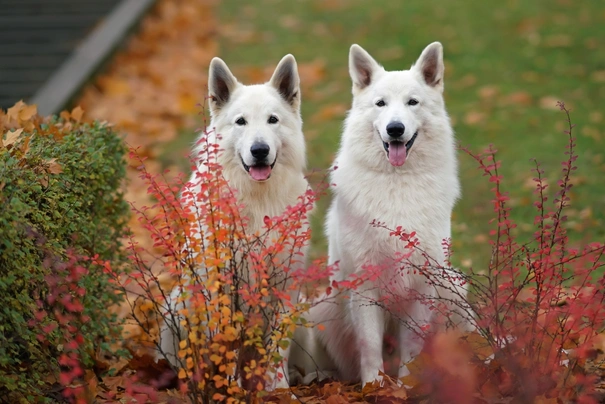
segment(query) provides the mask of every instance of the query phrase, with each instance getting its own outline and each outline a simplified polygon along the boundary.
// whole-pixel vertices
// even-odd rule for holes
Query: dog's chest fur
[[[377,172],[359,167],[354,159],[337,159],[339,166],[333,173],[332,181],[335,185],[335,201],[332,209],[334,214],[338,216],[339,230],[339,247],[344,259],[353,262],[366,262],[372,265],[379,265],[399,252],[404,252],[404,244],[395,236],[391,236],[389,230],[370,225],[371,221],[378,221],[391,230],[401,226],[405,232],[416,232],[422,248],[440,263],[444,260],[443,239],[450,237],[450,226],[451,212],[458,195],[458,184],[455,161],[449,166],[443,159],[431,167],[425,167],[421,170],[410,167],[406,170],[386,172]],[[421,157],[412,154],[409,158]]]

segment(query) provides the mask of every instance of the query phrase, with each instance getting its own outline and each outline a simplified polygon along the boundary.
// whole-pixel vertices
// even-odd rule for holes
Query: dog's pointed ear
[[[210,100],[210,105],[211,111],[217,111],[229,101],[231,94],[239,83],[224,61],[218,57],[214,57],[210,63],[208,83]]]
[[[443,80],[444,76],[443,47],[440,42],[433,42],[424,49],[418,60],[414,65],[414,67],[418,72],[423,80],[430,86],[442,91],[444,86]]]
[[[357,44],[353,44],[350,49],[349,56],[349,72],[355,88],[362,89],[368,86],[373,80],[376,73],[382,67],[374,60],[370,54]]]
[[[295,109],[299,109],[301,97],[300,94],[300,80],[296,60],[293,55],[289,54],[281,59],[274,72],[269,82],[277,90],[284,100],[290,104]]]

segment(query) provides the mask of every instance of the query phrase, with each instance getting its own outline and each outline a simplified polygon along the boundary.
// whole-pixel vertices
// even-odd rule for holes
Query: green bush
[[[63,350],[64,332],[57,324],[58,309],[49,306],[49,282],[58,261],[66,262],[75,255],[90,257],[96,255],[111,262],[114,268],[124,267],[126,261],[120,247],[120,240],[124,235],[129,209],[120,190],[125,176],[125,147],[121,138],[109,127],[100,123],[86,124],[77,122],[67,116],[43,120],[20,105],[21,112],[12,108],[6,115],[0,110],[0,165],[0,402],[35,402],[49,396],[49,387],[59,377],[60,367],[57,359]],[[118,329],[117,321],[108,308],[119,299],[104,272],[89,261],[79,261],[88,272],[76,282],[86,293],[80,299],[84,307],[79,317],[91,320],[74,324],[84,339],[78,346],[83,367],[91,366],[93,353],[104,345]]]

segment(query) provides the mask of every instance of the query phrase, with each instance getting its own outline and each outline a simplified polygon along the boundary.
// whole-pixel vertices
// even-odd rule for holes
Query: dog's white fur
[[[329,241],[329,264],[337,264],[337,269],[330,280],[339,282],[364,271],[363,264],[382,267],[382,275],[374,282],[367,281],[357,290],[336,298],[335,302],[322,302],[312,309],[308,317],[311,321],[323,323],[326,330],[313,332],[305,330],[297,331],[296,342],[314,358],[327,354],[334,362],[320,365],[336,370],[342,379],[353,381],[361,379],[363,384],[379,379],[379,371],[384,371],[383,354],[385,334],[393,335],[400,358],[396,373],[399,378],[409,373],[405,364],[420,352],[424,342],[417,332],[423,326],[436,328],[435,319],[428,305],[414,298],[415,293],[425,296],[445,297],[455,300],[467,292],[458,284],[452,286],[453,292],[429,286],[424,277],[395,264],[396,253],[404,251],[404,244],[386,230],[369,224],[375,219],[393,230],[399,225],[407,232],[415,231],[422,249],[441,266],[445,264],[445,254],[442,242],[450,237],[450,222],[453,207],[460,194],[454,136],[444,104],[444,70],[442,44],[435,42],[426,47],[418,60],[408,71],[387,71],[357,44],[350,48],[349,69],[353,84],[353,103],[346,119],[340,147],[331,177],[334,198],[327,217],[326,230]],[[417,135],[407,158],[389,160],[384,144],[394,140],[387,132],[387,125],[393,122],[403,123],[405,129],[401,138],[404,145]],[[423,266],[426,260],[416,251],[407,262],[411,265]],[[382,302],[386,296],[391,300],[384,309],[371,302]],[[317,364],[307,361],[302,366],[308,370]]]
[[[223,169],[223,175],[243,206],[242,216],[247,217],[246,232],[251,235],[261,230],[266,216],[271,217],[283,214],[287,206],[294,206],[309,187],[304,175],[306,167],[305,142],[302,130],[300,81],[295,58],[287,54],[279,63],[270,81],[264,84],[244,85],[238,82],[225,63],[217,57],[211,61],[209,72],[209,92],[211,119],[210,143],[218,143],[221,150],[217,160]],[[246,170],[258,162],[252,154],[251,147],[259,142],[269,147],[265,162],[265,174],[268,165],[274,164],[270,172],[270,178],[258,181]],[[178,366],[178,341],[173,330],[165,325],[160,333],[160,348],[174,366]],[[194,194],[202,192],[195,171],[190,182]],[[283,378],[270,387],[288,387],[287,379]],[[181,290],[178,286],[172,293],[171,302],[176,302]],[[197,170],[203,171],[208,168],[200,163]],[[289,352],[285,350],[280,353],[287,359]],[[248,279],[247,274],[239,274],[243,279]],[[178,307],[171,307],[175,313]],[[208,229],[200,229],[201,234]],[[199,150],[194,149],[195,156]]]

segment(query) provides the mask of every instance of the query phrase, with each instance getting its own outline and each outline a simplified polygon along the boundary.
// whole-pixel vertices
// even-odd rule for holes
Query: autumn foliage
[[[336,394],[348,402],[376,401],[397,402],[406,399],[463,402],[477,398],[489,402],[508,400],[527,402],[563,399],[595,402],[595,377],[587,373],[597,354],[603,322],[601,277],[603,244],[592,243],[582,249],[567,242],[564,211],[569,205],[570,178],[576,157],[570,123],[567,155],[555,197],[550,205],[543,172],[536,165],[536,231],[531,241],[517,241],[494,150],[478,155],[467,150],[494,185],[493,258],[485,267],[467,274],[449,267],[436,272],[417,267],[437,286],[452,291],[445,298],[425,300],[447,320],[453,320],[451,310],[477,328],[473,333],[448,332],[435,334],[433,329],[422,329],[426,341],[424,350],[409,366],[411,374],[400,381],[411,389],[406,389],[394,380],[382,386],[369,384],[362,391],[336,381],[292,388],[294,395],[321,402]],[[265,233],[248,235],[237,198],[224,179],[214,157],[220,151],[203,136],[200,159],[208,170],[199,170],[189,183],[165,184],[141,167],[141,173],[159,204],[136,212],[162,253],[160,271],[155,271],[134,243],[130,248],[136,269],[120,283],[129,296],[134,321],[145,331],[138,337],[152,346],[162,345],[157,322],[166,321],[180,341],[176,370],[183,394],[198,402],[252,400],[265,396],[270,401],[286,399],[291,392],[265,394],[266,386],[280,359],[280,348],[311,303],[298,304],[290,297],[308,283],[317,284],[328,272],[313,265],[306,273],[290,270],[302,263],[296,258],[310,236],[304,224],[316,195],[311,193],[280,217],[265,219]],[[364,275],[326,288],[328,295],[356,288],[366,280],[378,275],[375,269],[368,267]],[[401,256],[402,261],[420,246],[414,236],[399,229],[387,229],[393,236],[407,241],[410,252]],[[450,286],[453,281],[470,286],[469,298],[460,302],[459,290]],[[169,294],[175,284],[182,291],[179,296]],[[432,257],[427,257],[427,269]]]
[[[438,402],[470,402],[476,398],[489,403],[504,400],[512,402],[598,402],[597,375],[590,373],[600,366],[605,315],[602,269],[605,243],[590,243],[585,246],[571,245],[568,238],[565,213],[571,203],[569,194],[577,157],[569,111],[562,102],[559,106],[566,115],[568,142],[556,190],[551,193],[546,181],[546,174],[535,161],[535,230],[530,240],[521,240],[515,231],[517,224],[513,222],[499,162],[493,147],[478,155],[466,148],[462,149],[477,162],[480,169],[492,184],[494,217],[491,235],[492,258],[485,266],[472,269],[466,273],[455,271],[455,277],[469,283],[471,292],[465,304],[458,304],[456,310],[476,325],[476,332],[462,335],[458,333],[432,335],[427,339],[424,351],[409,365],[413,374],[403,379],[404,384],[414,386],[409,392],[411,397],[424,398]],[[427,276],[436,285],[446,287],[453,275],[443,276],[435,272]]]
[[[303,195],[298,203],[276,217],[265,217],[263,231],[250,235],[237,193],[229,187],[215,158],[221,150],[209,140],[208,131],[200,138],[189,183],[180,176],[170,183],[146,170],[145,161],[133,148],[131,154],[155,204],[149,207],[133,205],[133,211],[152,242],[139,244],[130,237],[128,271],[118,240],[124,233],[126,208],[117,189],[124,174],[123,145],[107,125],[81,123],[81,109],[48,120],[36,116],[34,108],[21,104],[0,115],[2,138],[0,156],[9,170],[0,171],[0,198],[5,209],[0,216],[2,235],[2,289],[0,392],[14,402],[36,402],[44,399],[83,402],[127,398],[145,402],[288,402],[293,394],[310,402],[487,402],[599,402],[597,371],[603,358],[602,334],[605,315],[602,274],[604,243],[572,244],[568,240],[565,212],[571,204],[570,191],[577,153],[568,109],[559,104],[568,121],[566,156],[556,186],[547,185],[548,174],[535,162],[535,232],[529,240],[519,239],[494,148],[478,155],[464,148],[493,186],[492,259],[483,266],[463,272],[449,267],[430,272],[431,257],[426,256],[427,268],[418,268],[433,284],[451,292],[438,299],[419,296],[448,322],[457,316],[473,324],[477,331],[436,333],[430,328],[422,328],[426,347],[408,366],[412,374],[399,381],[387,377],[384,385],[370,384],[363,388],[330,379],[286,391],[268,392],[276,378],[284,377],[281,359],[296,326],[306,326],[303,315],[314,303],[312,290],[322,283],[329,297],[354,289],[380,273],[369,266],[364,274],[336,285],[323,283],[330,271],[322,263],[306,263],[303,254],[310,239],[308,216],[323,189]],[[108,357],[110,337],[116,335],[114,306],[122,297],[129,316],[121,345],[131,350],[132,358]],[[408,243],[401,260],[422,249],[412,232],[385,228],[393,236]],[[172,360],[156,362],[150,353],[171,357],[162,344],[162,326],[176,337],[178,347]],[[452,282],[469,286],[470,294],[464,301]],[[394,302],[368,302],[387,306]],[[448,241],[443,248],[450,254]]]
[[[0,253],[0,397],[12,403],[23,402],[33,403],[54,395],[60,399],[63,391],[69,395],[61,386],[67,386],[93,366],[95,356],[118,332],[115,316],[107,308],[120,300],[105,274],[88,257],[97,256],[112,263],[117,272],[124,266],[126,257],[121,251],[119,240],[124,233],[129,210],[119,190],[125,174],[124,147],[121,140],[107,124],[83,122],[81,108],[62,113],[60,117],[43,118],[36,115],[36,107],[19,102],[7,111],[0,111]]]
[[[325,270],[318,266],[307,267],[303,254],[310,240],[308,217],[317,197],[312,190],[301,196],[299,203],[276,217],[265,217],[262,232],[253,234],[248,232],[240,201],[223,176],[216,159],[220,151],[205,132],[198,142],[199,155],[194,156],[193,176],[187,184],[179,176],[175,184],[168,184],[145,169],[144,159],[131,152],[131,158],[140,160],[141,175],[149,186],[149,193],[159,202],[151,207],[134,207],[137,216],[153,241],[154,250],[161,253],[153,259],[132,239],[129,249],[134,267],[129,274],[115,279],[130,303],[132,319],[143,331],[138,338],[152,346],[173,363],[183,393],[195,402],[234,402],[262,395],[275,380],[286,377],[281,364],[282,354],[309,304],[300,301],[301,291],[310,283],[316,283],[327,276]],[[176,355],[164,345],[169,333],[175,336],[178,347]],[[161,325],[168,329],[160,334]]]
[[[492,185],[494,218],[491,222],[494,228],[491,233],[492,258],[486,265],[463,272],[452,268],[439,268],[431,257],[425,256],[427,265],[406,270],[422,273],[433,285],[446,291],[437,299],[427,296],[417,296],[437,314],[457,323],[462,319],[476,327],[472,333],[449,332],[442,333],[420,328],[426,343],[423,352],[408,365],[411,374],[400,381],[409,387],[407,398],[432,402],[502,402],[600,402],[602,391],[597,388],[601,378],[593,372],[602,366],[605,317],[603,278],[605,243],[593,242],[582,246],[569,243],[566,212],[571,205],[570,192],[577,154],[570,113],[563,103],[557,103],[567,119],[567,144],[562,168],[553,191],[548,187],[546,174],[534,160],[535,205],[534,234],[529,240],[521,240],[516,230],[517,224],[513,221],[495,148],[491,147],[479,155],[466,148],[462,149],[478,163],[479,169]],[[402,260],[411,255],[412,250],[424,254],[413,234],[398,229],[384,229],[408,244]],[[470,292],[468,298],[451,286],[452,282],[468,285]],[[377,268],[367,268],[365,277],[376,277]],[[387,300],[373,303],[383,306],[390,304]],[[449,243],[445,242],[444,247],[449,254]]]
[[[499,173],[500,163],[496,159],[496,151],[492,147],[480,156],[467,151],[478,163],[480,169],[493,185],[494,228],[491,232],[492,259],[481,271],[473,270],[470,274],[474,288],[472,299],[477,323],[491,353],[485,360],[486,365],[479,385],[486,396],[500,395],[511,396],[520,402],[532,402],[540,397],[568,401],[595,402],[595,376],[586,373],[586,364],[595,358],[605,318],[604,294],[602,270],[605,243],[595,242],[580,246],[570,244],[567,233],[566,212],[571,203],[570,192],[577,153],[569,111],[563,103],[558,103],[568,122],[566,155],[554,192],[550,192],[544,172],[536,161],[534,171],[536,216],[533,225],[535,229],[532,240],[520,241],[515,233],[516,224],[511,219],[502,177]],[[495,381],[498,388],[492,391]]]

